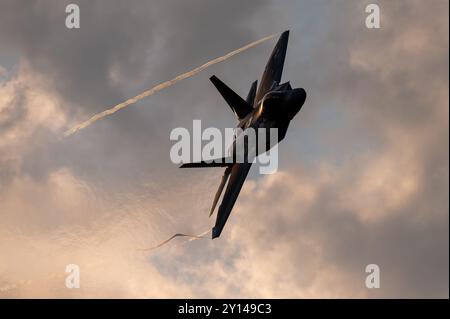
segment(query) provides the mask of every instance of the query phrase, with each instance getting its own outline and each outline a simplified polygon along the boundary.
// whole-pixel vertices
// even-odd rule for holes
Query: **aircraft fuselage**
[[[251,130],[266,129],[267,133],[265,134],[267,147],[263,148],[247,144],[244,146],[246,151],[253,146],[256,147],[256,156],[265,152],[284,139],[288,126],[290,122],[300,110],[306,99],[306,92],[303,88],[280,90],[274,90],[267,93],[256,105],[253,111],[240,121],[236,128],[240,128],[229,150],[230,155],[239,151],[238,143],[243,143],[242,139],[244,134],[247,130]],[[269,130],[274,128],[278,130],[277,139],[276,141],[271,140]],[[258,145],[258,133],[255,133],[256,139],[255,143]]]

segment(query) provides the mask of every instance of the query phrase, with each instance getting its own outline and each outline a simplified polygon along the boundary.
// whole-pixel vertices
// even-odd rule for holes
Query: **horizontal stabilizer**
[[[223,167],[229,167],[233,165],[234,164],[232,158],[220,158],[222,159],[217,159],[209,161],[205,161],[190,163],[186,163],[181,165],[180,168],[202,168]]]
[[[210,79],[211,81],[239,119],[243,118],[252,111],[253,111],[253,107],[248,102],[243,99],[225,84],[214,75]]]

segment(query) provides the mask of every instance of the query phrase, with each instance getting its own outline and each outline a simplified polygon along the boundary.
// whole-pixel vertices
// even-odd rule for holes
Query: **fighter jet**
[[[210,79],[213,84],[236,115],[239,122],[237,126],[242,131],[261,128],[269,129],[275,127],[278,131],[277,143],[284,139],[290,122],[302,107],[306,99],[306,91],[302,88],[292,88],[289,82],[280,83],[286,54],[289,35],[289,31],[285,31],[281,35],[267,63],[259,84],[257,80],[252,84],[246,100],[242,98],[214,75]],[[243,161],[236,161],[236,156],[230,161],[225,158],[218,160],[183,164],[180,168],[225,167],[224,174],[214,199],[210,214],[211,216],[226,184],[226,189],[219,207],[215,225],[212,230],[212,239],[219,237],[231,212],[252,164],[253,160]],[[233,151],[240,136],[235,136],[232,146]],[[261,154],[257,150],[256,155]]]

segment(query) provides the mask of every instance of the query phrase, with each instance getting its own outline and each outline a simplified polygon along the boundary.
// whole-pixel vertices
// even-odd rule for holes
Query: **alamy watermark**
[[[378,29],[381,27],[380,20],[381,20],[380,13],[380,9],[379,5],[375,4],[368,4],[365,9],[365,12],[368,13],[368,14],[365,21],[366,28],[371,29]]]
[[[65,272],[68,273],[68,274],[65,280],[65,287],[69,289],[80,288],[80,267],[76,264],[68,264],[67,266],[66,264]]]
[[[380,267],[376,264],[368,264],[365,269],[366,273],[370,273],[369,274],[366,278],[365,284],[368,289],[376,289],[380,288]]]
[[[192,134],[187,128],[179,127],[173,129],[170,134],[170,141],[177,141],[172,147],[170,151],[170,159],[175,164],[179,164],[196,162],[215,163],[258,163],[260,174],[271,174],[276,172],[278,168],[278,128],[272,128],[268,129],[264,128],[255,129],[251,128],[244,129],[240,128],[225,128],[222,132],[219,128],[209,127],[202,131],[201,120],[193,120]]]
[[[65,22],[66,27],[69,29],[79,29],[80,27],[80,10],[79,5],[71,3],[73,4],[68,4],[65,9],[65,11],[67,14]]]

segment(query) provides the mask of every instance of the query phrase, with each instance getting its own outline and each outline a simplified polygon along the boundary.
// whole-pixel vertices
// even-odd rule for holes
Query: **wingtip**
[[[216,227],[213,227],[212,232],[212,239],[214,239],[220,236],[220,233]]]

